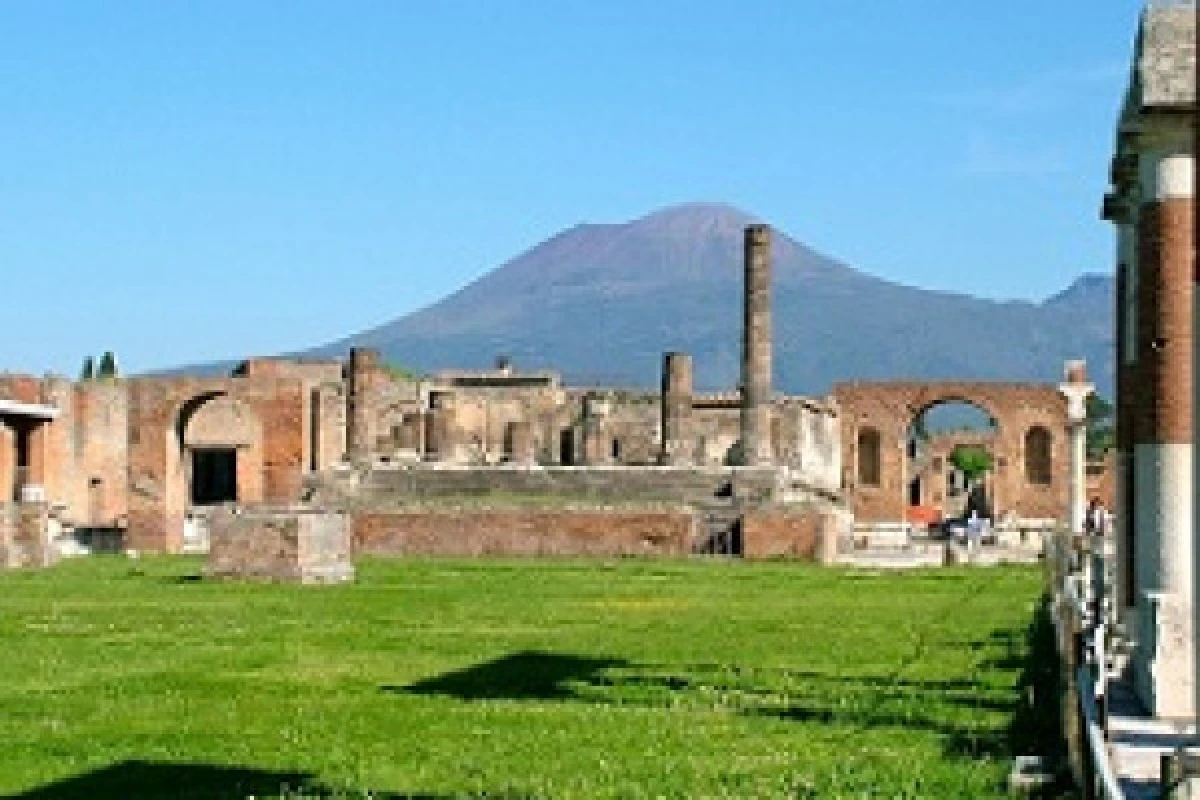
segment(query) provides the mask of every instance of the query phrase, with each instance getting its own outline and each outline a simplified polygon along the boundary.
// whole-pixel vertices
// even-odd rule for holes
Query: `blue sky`
[[[0,267],[7,307],[0,317],[0,369],[76,372],[84,354],[114,348],[126,370],[275,352],[322,343],[424,306],[547,237],[577,222],[619,222],[683,200],[724,201],[753,212],[806,243],[870,273],[906,283],[1000,298],[1040,299],[1066,286],[1079,272],[1111,269],[1111,231],[1097,216],[1140,1],[1134,0],[972,0],[588,1],[200,2],[82,3],[11,0],[0,5]]]

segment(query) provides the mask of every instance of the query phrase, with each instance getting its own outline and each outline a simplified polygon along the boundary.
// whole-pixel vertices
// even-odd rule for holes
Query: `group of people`
[[[968,513],[965,523],[965,536],[968,550],[972,552],[978,551],[991,527],[991,515],[983,512],[973,503],[968,503]],[[1089,503],[1084,522],[1084,533],[1090,536],[1105,537],[1111,532],[1112,516],[1098,497],[1093,496]]]

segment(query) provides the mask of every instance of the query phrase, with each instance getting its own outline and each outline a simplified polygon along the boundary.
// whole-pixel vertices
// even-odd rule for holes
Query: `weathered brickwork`
[[[833,392],[840,410],[844,481],[856,519],[865,522],[900,521],[908,505],[906,440],[912,423],[928,408],[943,402],[967,402],[984,410],[996,421],[997,431],[994,441],[993,503],[998,514],[1011,512],[1022,518],[1062,519],[1067,505],[1068,460],[1065,400],[1054,387],[1034,384],[976,383],[858,383],[837,384]],[[1051,436],[1049,483],[1032,483],[1026,473],[1026,435],[1034,428],[1044,428]],[[859,433],[867,429],[877,432],[880,444],[878,485],[863,485],[858,479]]]
[[[178,552],[182,547],[183,516],[189,504],[188,436],[198,437],[207,446],[223,446],[237,451],[239,500],[286,505],[299,499],[310,436],[310,389],[300,380],[250,377],[218,379],[139,379],[130,382],[130,436],[129,471],[131,483],[128,540],[132,548]]]
[[[823,524],[828,524],[827,519],[819,512],[811,510],[783,511],[750,511],[742,516],[741,523],[744,557],[751,559],[784,558],[803,560],[813,560],[817,558]]]
[[[1187,719],[1195,716],[1195,546],[1194,325],[1195,274],[1196,7],[1189,3],[1157,3],[1146,6],[1136,39],[1132,73],[1118,120],[1110,171],[1111,191],[1104,197],[1102,216],[1115,224],[1117,249],[1117,450],[1115,458],[1117,613],[1134,644],[1129,670],[1142,703],[1155,715]]]
[[[374,556],[421,555],[489,556],[680,556],[690,553],[695,535],[695,524],[691,510],[516,510],[433,510],[355,514],[353,522],[354,553]]]
[[[1147,402],[1136,403],[1134,427],[1137,442],[1150,444],[1191,443],[1192,407],[1192,261],[1190,254],[1193,216],[1191,202],[1177,200],[1143,205],[1138,222],[1140,276],[1139,281],[1139,347],[1138,362]]]

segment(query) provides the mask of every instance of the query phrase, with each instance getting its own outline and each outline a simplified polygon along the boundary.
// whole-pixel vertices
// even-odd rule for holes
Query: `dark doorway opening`
[[[14,432],[15,446],[15,471],[13,489],[13,496],[9,498],[0,498],[0,503],[9,502],[19,502],[23,487],[35,481],[31,468],[32,460],[31,455],[33,430],[40,423],[21,417],[14,417],[3,420]]]
[[[237,502],[237,456],[235,448],[204,448],[192,450],[192,466],[191,503],[197,506],[214,505]]]
[[[574,441],[573,429],[565,429],[560,432],[559,444],[560,456],[559,460],[561,465],[566,466],[571,466],[575,464]]]
[[[916,478],[909,483],[909,506],[916,506],[922,504],[922,486],[920,478]]]

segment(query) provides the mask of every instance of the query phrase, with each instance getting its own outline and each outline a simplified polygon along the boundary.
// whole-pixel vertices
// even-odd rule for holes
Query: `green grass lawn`
[[[1053,710],[1053,698],[1027,699],[1029,635],[1042,585],[1037,568],[946,570],[884,575],[787,564],[710,561],[365,561],[353,586],[305,587],[200,581],[200,560],[94,557],[45,571],[0,573],[0,795],[28,798],[313,796],[528,797],[1000,797],[1014,748],[1029,752],[1050,723],[1033,712]]]

